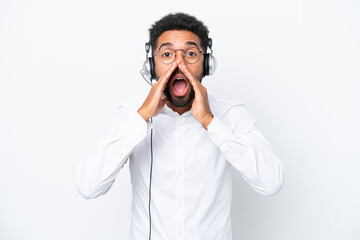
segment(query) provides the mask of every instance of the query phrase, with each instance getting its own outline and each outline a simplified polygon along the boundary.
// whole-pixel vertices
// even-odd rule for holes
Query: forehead
[[[189,31],[185,30],[169,30],[164,32],[158,37],[157,44],[156,48],[160,48],[158,47],[165,43],[169,43],[175,48],[183,48],[189,45],[189,42],[194,42],[199,47],[201,47],[200,42],[200,38],[195,34]]]

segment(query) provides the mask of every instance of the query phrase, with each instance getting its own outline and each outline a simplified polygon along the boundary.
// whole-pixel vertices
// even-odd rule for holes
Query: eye
[[[165,59],[170,58],[173,56],[173,51],[169,49],[163,49],[165,50],[161,50],[160,53],[161,58]]]
[[[171,55],[171,53],[167,52],[165,54],[164,52],[162,56],[165,57],[170,57]]]
[[[196,48],[192,48],[188,50],[187,50],[185,54],[186,56],[187,57],[192,58],[196,58],[198,56],[199,52]]]

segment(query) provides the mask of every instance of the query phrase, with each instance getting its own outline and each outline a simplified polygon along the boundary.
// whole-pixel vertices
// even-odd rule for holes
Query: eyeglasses
[[[155,52],[153,56],[154,56],[159,53],[159,57],[161,61],[161,62],[167,65],[173,63],[176,57],[176,52],[178,51],[182,51],[182,55],[187,63],[192,64],[196,63],[200,58],[201,54],[205,54],[201,50],[196,47],[189,47],[184,50],[182,49],[165,48],[162,48]]]

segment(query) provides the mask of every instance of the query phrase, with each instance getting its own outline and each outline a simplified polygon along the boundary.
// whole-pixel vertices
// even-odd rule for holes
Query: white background
[[[215,76],[205,78],[203,82],[210,94],[238,100],[245,103],[285,167],[285,183],[281,191],[274,197],[263,196],[251,189],[242,179],[239,173],[233,171],[233,239],[259,240],[360,239],[360,177],[359,138],[360,42],[360,1],[341,0],[268,1],[264,0],[246,1],[149,1],[139,2],[68,0],[57,1],[35,0],[0,0],[0,240],[70,240],[127,239],[129,234],[131,194],[128,164],[121,170],[113,187],[106,195],[93,200],[85,200],[76,192],[75,171],[78,162],[86,157],[120,102],[132,99],[145,99],[149,87],[138,73],[145,58],[144,44],[148,39],[148,29],[153,22],[170,12],[183,11],[195,15],[209,27],[218,66]]]

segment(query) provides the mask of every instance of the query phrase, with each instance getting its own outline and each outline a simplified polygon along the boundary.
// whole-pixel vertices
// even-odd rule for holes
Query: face
[[[175,107],[186,107],[190,105],[195,96],[195,93],[192,86],[186,76],[177,68],[170,77],[168,81],[164,92],[168,99],[170,103]],[[195,34],[191,32],[183,30],[171,30],[163,33],[159,36],[157,44],[155,51],[166,48],[178,49],[182,49],[184,50],[190,47],[196,47],[205,52],[201,47],[200,42],[200,38]],[[203,67],[204,55],[200,53],[200,59],[196,63],[190,64],[185,61],[182,51],[176,51],[176,56],[175,61],[179,60],[186,65],[190,72],[201,82],[203,75]],[[154,56],[155,66],[155,71],[157,79],[159,79],[169,69],[170,65],[164,64],[160,59],[159,53]]]

